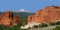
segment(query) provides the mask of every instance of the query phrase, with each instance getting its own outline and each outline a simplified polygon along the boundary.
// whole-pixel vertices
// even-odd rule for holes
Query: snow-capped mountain
[[[22,12],[31,13],[31,12],[24,9],[20,9],[22,10],[13,11],[16,12]]]

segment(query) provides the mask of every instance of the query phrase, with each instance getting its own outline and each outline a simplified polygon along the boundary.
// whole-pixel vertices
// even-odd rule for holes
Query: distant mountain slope
[[[31,13],[21,12],[12,12],[16,15],[19,15],[20,17],[20,24],[24,24],[22,23],[25,22],[27,23],[28,16],[33,15],[35,13]]]
[[[19,15],[21,18],[32,15],[35,13],[31,13],[19,12],[12,12],[16,15]]]
[[[1,10],[0,12],[0,16],[2,14]]]

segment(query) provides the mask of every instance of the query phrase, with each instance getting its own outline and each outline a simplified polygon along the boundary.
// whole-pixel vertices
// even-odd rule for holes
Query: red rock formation
[[[32,21],[39,23],[46,22],[57,22],[55,21],[60,20],[60,6],[47,6],[46,8],[39,10],[34,14],[36,15],[30,16],[28,18],[28,23]]]
[[[16,15],[15,15],[13,19],[13,25],[18,25],[20,22],[20,17]]]
[[[8,12],[4,12],[0,17],[0,24],[7,26],[9,26],[15,24],[15,23],[18,24],[19,20],[20,20],[19,16],[14,16],[12,11],[6,11]],[[18,22],[16,22],[17,20]],[[13,23],[12,24],[12,22],[13,22]]]
[[[28,19],[28,23],[32,21],[32,16],[29,16]]]

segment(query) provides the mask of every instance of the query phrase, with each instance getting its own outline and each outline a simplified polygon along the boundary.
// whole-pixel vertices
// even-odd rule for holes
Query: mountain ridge
[[[12,11],[15,12],[21,12],[24,13],[22,12],[29,13],[34,13],[29,11],[28,11],[24,9],[19,9],[21,10]]]

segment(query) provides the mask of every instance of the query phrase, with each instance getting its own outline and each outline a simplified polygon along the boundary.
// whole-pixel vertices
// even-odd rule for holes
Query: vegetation
[[[41,27],[41,25],[40,23],[38,27]]]
[[[35,25],[32,27],[37,28],[38,28],[38,25]]]
[[[53,30],[60,30],[60,26],[56,26]]]
[[[53,22],[51,22],[50,21],[49,25],[53,26],[57,24]]]
[[[19,25],[17,26],[12,27],[0,25],[0,30],[28,30],[26,29],[20,29],[20,26]]]
[[[60,25],[60,21],[58,21],[57,20],[56,25]]]
[[[12,12],[16,15],[19,15],[20,17],[20,27],[23,23],[24,21],[27,25],[27,23],[28,16],[35,14],[33,13],[31,13],[19,12]]]
[[[20,24],[16,26],[12,27],[8,27],[6,26],[0,25],[0,30],[28,30],[26,29],[20,29],[20,28],[22,25],[24,21],[27,25],[27,20],[28,16],[35,14],[33,13],[13,13],[16,14],[20,16]],[[41,23],[41,25],[34,25],[34,28],[43,27],[47,27],[49,26],[45,23]],[[52,26],[56,25],[60,25],[60,21],[55,22],[57,23],[51,22],[48,24]],[[53,29],[55,30],[60,30],[60,26],[56,26],[57,27]],[[29,26],[29,28],[30,28],[30,27]]]
[[[41,23],[41,27],[47,27],[49,26],[45,23]]]
[[[20,29],[21,25],[22,27],[23,22],[26,22],[27,25],[27,20],[28,16],[35,14],[33,13],[26,13],[14,12],[15,15],[19,15],[20,17],[20,24],[16,26],[12,27],[8,27],[6,26],[0,25],[0,30],[27,30],[25,29]],[[1,12],[0,14],[2,14]]]

